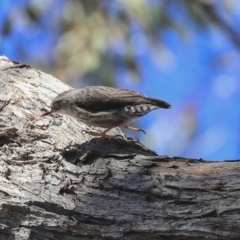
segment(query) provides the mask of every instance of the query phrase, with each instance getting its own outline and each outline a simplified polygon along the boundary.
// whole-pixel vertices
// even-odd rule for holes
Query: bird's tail
[[[171,105],[168,103],[162,100],[152,98],[148,98],[152,103],[160,108],[168,109],[171,108]]]

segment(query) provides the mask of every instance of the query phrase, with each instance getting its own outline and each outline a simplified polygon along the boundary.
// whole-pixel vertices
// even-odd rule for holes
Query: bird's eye
[[[59,108],[59,104],[58,103],[54,103],[53,107],[55,108],[53,109],[58,109]]]

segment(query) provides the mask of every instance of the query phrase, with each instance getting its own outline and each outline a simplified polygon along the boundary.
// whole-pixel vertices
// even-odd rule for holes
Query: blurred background
[[[133,125],[145,130],[147,134],[126,132],[126,134],[139,139],[143,144],[161,154],[194,158],[202,158],[208,160],[231,160],[240,158],[240,78],[240,0],[234,0],[55,0],[0,0],[0,55],[5,55],[11,59],[17,60],[51,74],[72,86],[77,88],[93,85],[106,85],[138,91],[148,96],[162,99],[172,104],[172,109],[155,111],[136,121]]]

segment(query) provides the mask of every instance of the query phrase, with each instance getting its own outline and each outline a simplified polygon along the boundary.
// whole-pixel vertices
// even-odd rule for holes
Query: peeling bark
[[[119,129],[113,129],[112,133],[119,134],[123,138],[113,139],[94,138],[85,134],[86,129],[100,131],[100,129],[89,127],[78,121],[66,116],[54,115],[43,118],[38,118],[43,112],[48,110],[52,99],[60,92],[70,89],[70,87],[49,75],[23,64],[0,57],[0,202],[0,239],[64,239],[69,240],[84,239],[182,239],[240,239],[240,163],[236,161],[228,162],[207,162],[200,160],[177,158],[170,158],[166,156],[159,156],[136,141],[124,136]]]

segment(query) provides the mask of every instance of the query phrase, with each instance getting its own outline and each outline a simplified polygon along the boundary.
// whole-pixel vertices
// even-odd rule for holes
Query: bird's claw
[[[146,132],[142,129],[139,129],[139,132],[143,132],[146,136]]]

